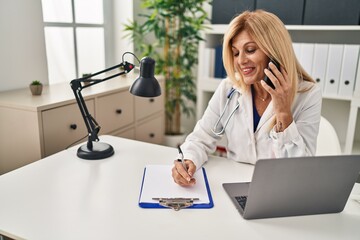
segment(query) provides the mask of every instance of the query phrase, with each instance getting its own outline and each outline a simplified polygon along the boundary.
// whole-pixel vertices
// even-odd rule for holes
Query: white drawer
[[[42,116],[43,132],[44,140],[45,156],[47,156],[62,150],[69,146],[71,144],[88,135],[88,133],[83,119],[80,112],[78,105],[76,103],[48,110],[42,112]],[[86,105],[91,115],[94,116],[94,100],[87,100]],[[83,140],[86,141],[87,137]]]
[[[131,139],[135,139],[135,131],[134,127],[127,129],[118,131],[112,134],[112,135],[124,138]]]
[[[153,143],[157,144],[161,144],[163,143],[164,129],[164,119],[163,115],[160,115],[160,116],[146,122],[137,126],[136,129],[136,140]]]
[[[152,114],[161,111],[163,108],[164,110],[164,97],[162,94],[161,96],[153,98],[149,98],[137,97],[135,99],[136,119],[138,120],[146,117]]]
[[[134,97],[128,91],[120,92],[103,96],[98,98],[97,103],[96,114],[98,123],[101,127],[100,134],[107,134],[118,129],[134,122]]]

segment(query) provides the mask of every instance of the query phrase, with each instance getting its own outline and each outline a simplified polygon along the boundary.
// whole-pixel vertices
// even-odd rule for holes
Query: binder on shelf
[[[313,77],[322,90],[323,93],[324,91],[325,81],[326,65],[327,67],[328,51],[329,45],[327,44],[315,44],[314,50],[314,54],[312,72],[311,76]]]
[[[294,42],[292,43],[296,58],[299,60],[297,61],[300,61],[301,55],[301,43]]]
[[[215,57],[215,49],[213,48],[205,48],[204,51],[204,58],[203,56],[204,62],[204,72],[205,77],[209,77],[212,78],[214,77],[215,65],[214,67]]]
[[[359,18],[360,0],[348,0],[344,1],[332,0],[307,0],[305,5],[303,23],[305,25],[359,25]]]
[[[313,62],[314,50],[314,46],[316,46],[312,43],[301,43],[300,52],[301,50],[300,57],[300,63],[305,70],[308,74],[311,74],[312,70]]]
[[[256,9],[262,9],[267,11],[273,13],[280,18],[285,25],[301,25],[302,23],[303,18],[304,0],[294,0],[290,1],[286,0],[277,0],[273,1],[265,0],[257,0],[256,3]],[[238,1],[241,2],[243,1]]]
[[[341,67],[343,54],[343,50],[344,46],[340,44],[330,44],[329,47],[328,59],[327,63],[326,78],[324,93],[326,95],[333,95],[331,96],[337,95],[338,92]]]
[[[356,73],[359,56],[359,45],[345,45],[344,47],[344,51],[341,70],[340,79],[338,96],[348,97],[352,97],[353,95],[354,88],[355,84]]]
[[[175,210],[179,210],[183,208],[211,208],[214,206],[212,197],[205,170],[204,168],[199,169],[193,176],[196,180],[196,184],[191,187],[182,187],[174,182],[171,173],[172,165],[147,165],[144,170],[139,200],[139,206],[143,208],[171,208]]]
[[[359,98],[360,98],[360,49],[359,52],[359,58],[357,68],[356,79],[355,79],[353,96]]]
[[[229,23],[234,17],[235,16],[242,12],[246,10],[250,10],[250,11],[255,9],[255,0],[244,0],[240,1],[234,0],[226,0],[228,1],[220,0],[213,0],[211,4],[212,5],[211,22],[213,24],[229,24]]]
[[[219,79],[226,78],[226,73],[225,69],[223,65],[222,52],[222,45],[219,45],[215,47],[215,66],[214,77]]]

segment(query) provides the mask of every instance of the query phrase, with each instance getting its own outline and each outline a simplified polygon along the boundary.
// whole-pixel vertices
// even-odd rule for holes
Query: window
[[[49,80],[49,84],[64,82],[70,82],[72,79],[80,77],[86,73],[90,73],[99,71],[105,68],[106,57],[105,52],[106,44],[105,39],[106,29],[104,18],[104,0],[42,0],[42,4],[44,25],[46,49],[48,68]]]

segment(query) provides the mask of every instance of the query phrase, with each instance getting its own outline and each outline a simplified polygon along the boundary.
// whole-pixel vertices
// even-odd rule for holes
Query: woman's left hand
[[[277,132],[281,132],[289,126],[293,120],[291,110],[292,90],[292,86],[287,74],[287,73],[283,67],[280,67],[280,71],[271,61],[269,64],[271,71],[267,69],[264,70],[265,74],[270,78],[276,89],[273,89],[262,80],[261,83],[264,89],[271,95],[274,109],[276,117],[276,126]]]

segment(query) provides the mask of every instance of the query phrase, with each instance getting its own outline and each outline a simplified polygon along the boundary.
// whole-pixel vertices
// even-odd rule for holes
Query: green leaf
[[[124,31],[127,32],[126,36],[134,41],[135,52],[143,56],[149,55],[156,60],[155,70],[156,74],[164,75],[166,79],[165,84],[165,98],[166,126],[173,126],[172,121],[178,117],[172,114],[178,114],[176,110],[180,106],[182,113],[186,115],[193,115],[195,112],[193,108],[189,106],[189,102],[196,103],[196,88],[194,72],[198,59],[198,46],[199,42],[204,40],[201,36],[201,31],[209,29],[204,23],[210,19],[202,6],[212,1],[200,0],[142,0],[142,6],[146,13],[138,14],[141,19],[141,23],[135,21],[124,25]],[[172,129],[166,129],[167,132]]]

